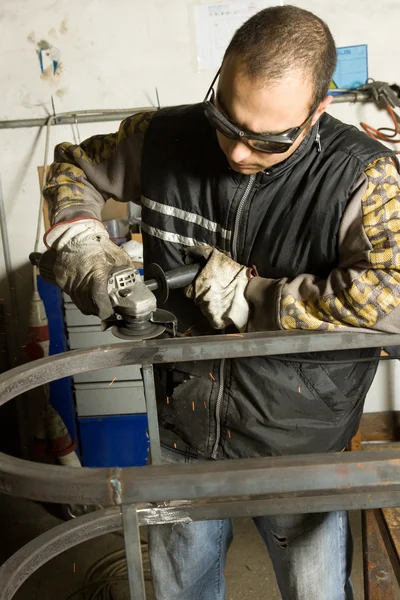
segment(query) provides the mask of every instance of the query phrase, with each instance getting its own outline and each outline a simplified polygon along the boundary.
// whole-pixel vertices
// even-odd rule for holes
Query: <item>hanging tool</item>
[[[156,304],[163,304],[167,301],[170,289],[176,289],[186,287],[194,280],[201,268],[201,264],[195,263],[166,272],[157,264],[153,264],[146,268],[146,281],[142,277],[137,269],[129,267],[118,268],[110,272],[107,283],[107,289],[114,312],[111,318],[103,323],[103,330],[112,327],[112,332],[116,337],[127,340],[133,339],[138,340],[150,339],[159,336],[169,327],[175,337],[177,330],[177,319],[171,312],[158,308]],[[56,254],[55,250],[48,250],[43,254],[36,252],[30,254],[29,258],[32,264],[38,267],[43,278],[52,283],[56,283],[53,271]]]
[[[366,123],[362,122],[360,124],[366,133],[373,138],[387,143],[391,143],[395,144],[400,143],[400,137],[396,137],[400,135],[400,116],[395,109],[400,107],[399,87],[396,85],[389,85],[388,83],[379,81],[372,81],[356,89],[358,91],[370,94],[370,95],[379,108],[386,108],[393,122],[393,128],[389,127],[374,128]]]

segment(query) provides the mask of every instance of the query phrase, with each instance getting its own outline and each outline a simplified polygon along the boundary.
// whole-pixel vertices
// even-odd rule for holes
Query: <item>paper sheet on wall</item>
[[[223,55],[235,31],[248,19],[257,12],[265,8],[283,3],[276,0],[254,0],[250,2],[239,1],[235,2],[204,4],[195,6],[195,19],[198,65],[201,70],[205,69],[218,68],[222,61]]]
[[[337,67],[333,76],[331,88],[340,88],[353,89],[365,84],[368,78],[368,48],[366,44],[361,45],[342,47],[337,48]]]

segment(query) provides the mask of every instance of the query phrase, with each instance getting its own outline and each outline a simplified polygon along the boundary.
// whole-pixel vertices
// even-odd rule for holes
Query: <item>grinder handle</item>
[[[176,289],[185,287],[192,283],[203,266],[199,263],[195,263],[183,266],[166,272],[156,263],[153,263],[147,266],[145,276],[145,284],[155,295],[159,304],[164,304],[168,299],[170,289]]]
[[[170,289],[176,289],[188,286],[190,284],[191,284],[198,274],[202,267],[201,263],[195,263],[187,265],[166,272],[165,277]]]

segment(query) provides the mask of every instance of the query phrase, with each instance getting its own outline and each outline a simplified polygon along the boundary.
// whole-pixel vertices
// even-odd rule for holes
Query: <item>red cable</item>
[[[400,143],[400,138],[396,139],[387,135],[380,130],[376,129],[369,125],[363,122],[359,122],[361,126],[367,134],[374,139],[380,140],[386,142],[395,144]],[[394,126],[394,136],[399,135],[400,131],[399,129],[399,125],[396,114],[391,106],[387,105],[387,109],[392,119]],[[389,129],[388,127],[384,129]]]

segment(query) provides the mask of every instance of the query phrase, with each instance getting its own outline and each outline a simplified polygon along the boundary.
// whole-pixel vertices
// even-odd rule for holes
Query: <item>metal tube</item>
[[[333,459],[331,454],[317,457],[298,457],[255,459],[243,465],[238,461],[196,466],[196,480],[191,472],[182,476],[181,465],[173,471],[152,472],[153,481],[146,480],[150,472],[148,468],[116,470],[76,469],[29,463],[0,454],[0,491],[33,499],[75,504],[101,504],[191,498],[197,486],[200,498],[240,495],[245,492],[261,494],[271,491],[279,495],[286,492],[299,493],[308,477],[315,483],[309,488],[316,493],[330,493],[343,485],[343,477],[338,476],[336,469],[351,459],[345,456]],[[292,331],[269,333],[241,334],[125,343],[75,351],[51,357],[18,367],[0,376],[0,405],[28,390],[58,378],[82,372],[122,365],[204,360],[209,358],[251,356],[350,348],[400,344],[400,335],[378,333],[372,334],[346,332],[342,333],[323,333]],[[400,455],[391,453],[384,457],[382,452],[380,458],[390,462],[378,462],[361,472],[361,455],[357,454],[359,462],[348,471],[353,478],[344,482],[355,492],[360,493],[362,484],[376,495],[383,480],[388,492],[395,491],[400,483],[400,474],[392,470],[396,460],[400,462]],[[277,466],[284,468],[293,467],[293,479],[289,482],[279,480],[281,472]],[[259,470],[268,469],[268,478],[274,477],[274,487],[265,486]],[[322,469],[318,467],[318,460],[326,461]],[[240,488],[241,477],[246,487]],[[169,492],[165,497],[163,484]],[[337,461],[336,467],[331,464],[332,459]],[[314,482],[317,473],[322,477]],[[371,465],[370,455],[365,461]],[[286,485],[294,485],[289,491]]]
[[[187,502],[164,503],[160,506],[146,505],[137,507],[139,526],[173,523],[188,523],[199,520],[268,515],[316,512],[316,507],[324,511],[339,510],[352,510],[358,508],[373,508],[377,506],[376,501],[373,497],[365,493],[349,494],[345,491],[324,497],[307,494],[291,498],[283,497],[279,501],[269,496],[253,498],[245,497],[234,499]],[[20,549],[0,567],[0,600],[11,600],[22,585],[35,571],[48,561],[65,551],[87,540],[121,529],[122,525],[122,516],[119,508],[114,507],[88,514],[62,524],[39,536]],[[391,506],[398,505],[399,494],[383,490],[379,501],[381,506]]]
[[[364,103],[369,102],[373,102],[373,99],[369,93],[353,91],[354,92],[347,92],[340,95],[332,94],[333,99],[333,103],[355,103],[360,102]]]
[[[11,319],[10,319],[13,330],[13,335],[9,337],[8,342],[11,348],[10,359],[10,364],[19,353],[19,331],[20,323],[18,311],[18,302],[14,272],[12,265],[6,215],[2,184],[0,178],[0,229],[2,241],[4,260],[10,295],[10,305]]]
[[[55,527],[37,537],[21,548],[0,567],[0,600],[11,600],[26,580],[37,570],[52,558],[77,545],[86,541],[112,532],[122,528],[122,517],[119,509],[111,508],[83,516],[72,520]]]
[[[357,348],[367,348],[400,345],[400,334],[348,332],[316,332],[295,330],[284,331],[204,336],[198,337],[167,339],[158,339],[136,342],[129,342],[72,351],[42,359],[18,367],[0,375],[0,405],[31,389],[54,380],[79,373],[132,364],[168,363],[225,358],[234,358],[256,356],[283,355],[295,353],[314,352],[329,350],[347,350]]]
[[[97,122],[120,121],[136,113],[143,111],[152,111],[157,110],[153,107],[138,107],[133,108],[110,110],[98,110],[79,111],[68,113],[62,113],[54,116],[52,125],[65,125]],[[47,123],[48,117],[43,118],[4,120],[0,121],[0,129],[10,129],[36,127],[44,127]]]
[[[74,125],[84,123],[115,121],[119,121],[138,112],[157,110],[153,107],[137,107],[135,108],[108,110],[96,110],[78,111],[58,114],[54,116],[54,121],[51,125]],[[42,127],[46,125],[48,117],[42,118],[5,120],[0,121],[0,129],[9,129],[35,127]],[[370,94],[353,91],[342,95],[333,95],[333,103],[341,103],[348,102],[352,103],[359,102],[372,102]]]
[[[0,178],[0,231],[2,240],[3,252],[10,298],[9,310],[11,315],[6,328],[7,333],[11,333],[7,337],[9,364],[14,365],[20,353],[22,345],[21,336],[21,321],[19,311],[19,307],[14,270],[12,264],[11,254],[8,233],[6,214],[4,200],[2,184]],[[18,430],[21,453],[24,458],[28,458],[28,433],[25,424],[25,413],[22,400],[18,399],[16,402],[16,409],[18,416]]]
[[[314,507],[316,512],[324,509],[323,497],[341,493],[345,504],[347,495],[360,494],[364,497],[370,497],[375,506],[380,506],[380,501],[387,495],[400,493],[400,451],[383,451],[376,454],[368,452],[272,457],[222,461],[202,461],[194,465],[190,464],[164,465],[110,469],[73,468],[28,462],[0,453],[0,492],[39,501],[73,504],[90,504],[106,506],[113,504],[183,500],[238,497],[267,495],[279,504],[283,498],[293,498],[310,494],[321,497],[321,502]],[[387,506],[396,506],[394,498]]]
[[[137,510],[135,505],[124,505],[122,508],[123,526],[128,575],[130,595],[131,600],[146,600],[145,585],[141,547],[141,543]]]
[[[148,423],[148,428],[150,441],[151,463],[155,465],[162,463],[161,455],[161,451],[156,398],[153,366],[152,364],[142,366],[144,390]]]

